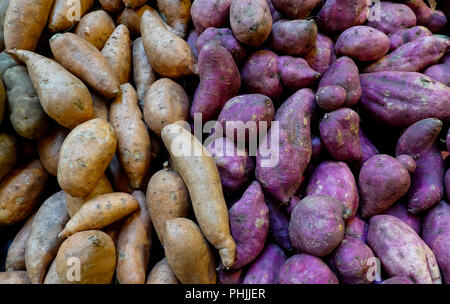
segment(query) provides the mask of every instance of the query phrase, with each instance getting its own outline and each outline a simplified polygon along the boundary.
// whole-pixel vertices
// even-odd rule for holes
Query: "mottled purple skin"
[[[343,240],[334,252],[330,260],[331,268],[336,269],[341,282],[348,284],[372,284],[369,273],[373,265],[373,261],[375,257],[371,249],[363,242],[357,239],[348,238]]]
[[[313,135],[311,136],[312,150],[311,160],[319,160],[321,155],[324,148],[321,141],[319,136]]]
[[[229,28],[214,28],[212,27],[205,30],[198,38],[196,44],[196,49],[199,53],[204,46],[209,43],[215,43],[220,45],[227,49],[233,57],[237,65],[240,66],[246,58],[246,50],[242,45],[234,36],[232,32]]]
[[[412,157],[416,160],[422,156],[434,143],[442,128],[443,124],[439,119],[433,118],[426,118],[415,123],[408,127],[400,137],[397,143],[396,150],[396,155],[398,156],[404,154],[410,155]]]
[[[335,198],[342,202],[343,206],[343,219],[346,220],[355,216],[359,203],[359,199],[358,190],[355,179],[350,169],[346,163],[342,162],[324,161],[317,167],[309,181],[307,189],[307,195],[327,195]]]
[[[273,52],[266,50],[259,50],[254,53],[247,59],[242,68],[241,73],[243,84],[249,93],[256,93],[265,95],[273,99],[279,98],[283,92],[283,87],[278,72],[278,56]]]
[[[424,72],[424,74],[427,75],[433,79],[446,85],[446,86],[450,86],[450,65],[444,64],[438,64],[428,67]]]
[[[217,277],[217,282],[220,284],[241,284],[242,282],[242,269],[234,270],[227,270],[222,268],[224,267],[221,267],[218,272]]]
[[[238,201],[230,208],[229,213],[231,233],[236,244],[236,257],[231,269],[239,269],[253,261],[263,250],[269,227],[269,210],[265,202],[263,193],[260,184],[255,180],[247,189],[240,200]]]
[[[350,108],[342,108],[329,113],[326,113],[319,126],[321,140],[330,155],[336,160],[352,162],[360,162],[362,158],[362,150],[359,135],[359,126],[360,120],[358,114]]]
[[[342,215],[343,208],[341,202],[335,198],[323,195],[313,195],[303,198],[301,201],[294,209],[291,215],[291,219],[289,225],[289,235],[293,246],[299,251],[321,257],[325,256],[333,251],[343,239],[345,226]]]
[[[428,211],[422,225],[422,237],[431,249],[435,255],[441,270],[441,273],[445,283],[450,285],[450,207],[448,203],[442,200],[441,202]]]
[[[381,284],[415,284],[412,281],[405,277],[401,277],[397,276],[383,281]]]
[[[287,259],[281,267],[277,276],[277,280],[278,284],[338,284],[339,282],[336,276],[320,258],[307,254],[298,254]]]
[[[291,197],[296,191],[300,185],[302,176],[310,160],[312,152],[310,122],[311,124],[311,117],[315,109],[315,95],[311,89],[301,89],[286,100],[277,111],[273,120],[278,122],[278,130],[271,128],[268,133],[260,142],[256,159],[256,178],[269,193],[277,200],[283,203],[288,203]],[[272,142],[272,137],[278,135],[278,141]],[[279,134],[275,134],[276,130]]]
[[[429,150],[424,153],[422,157],[416,160],[416,169],[411,177],[411,188],[409,192],[408,203],[408,209],[410,212],[417,213],[421,212],[430,208],[442,199],[444,190],[444,163],[440,151],[436,146],[432,146]]]
[[[271,49],[278,53],[300,57],[308,53],[314,45],[317,35],[318,30],[315,22],[313,19],[303,20],[290,20],[282,19],[274,23],[272,27],[272,31],[268,39],[268,44]]]
[[[272,2],[272,0],[267,0],[271,14],[272,18],[272,22],[274,23],[279,20],[283,18],[282,14],[278,11],[277,11]]]
[[[415,170],[416,168],[416,164],[415,160],[409,155],[403,154],[396,157],[396,158],[408,171],[411,175]]]
[[[327,71],[323,76],[319,84],[319,88],[332,85],[337,85],[342,87],[347,91],[346,100],[344,104],[346,107],[350,107],[356,104],[362,95],[362,91],[359,78],[359,72],[358,68],[352,59],[348,57],[344,56],[334,61]]]
[[[359,130],[359,134],[362,150],[362,164],[363,164],[370,158],[375,155],[379,154],[379,151],[367,137],[361,128]]]
[[[301,198],[295,195],[293,195],[290,200],[288,205],[286,207],[286,211],[290,214],[292,214],[292,212],[296,206],[301,200]]]
[[[390,51],[392,51],[405,44],[411,41],[419,38],[425,36],[431,36],[432,34],[430,30],[423,26],[415,26],[407,29],[403,29],[389,35],[390,43]]]
[[[367,237],[368,225],[357,213],[357,215],[346,222],[346,225],[344,234],[344,238],[352,238],[357,239],[365,243],[367,243]]]
[[[259,257],[252,263],[247,272],[243,280],[242,284],[276,284],[276,276],[280,268],[287,259],[285,254],[279,246],[275,244],[268,244],[263,251]]]
[[[380,31],[368,26],[354,26],[344,31],[339,37],[335,46],[337,56],[338,55],[351,57],[352,59],[360,61],[371,61],[379,59],[385,55],[389,51],[390,43],[389,37],[387,35]]]
[[[226,49],[219,45],[213,44],[205,45],[199,55],[199,70],[200,82],[195,93],[192,105],[190,111],[191,118],[194,118],[194,113],[201,113],[204,122],[217,118],[224,104],[231,98],[238,94],[241,84],[241,78],[238,69],[232,56]]]
[[[432,9],[422,0],[408,0],[404,2],[413,10],[417,18],[417,23],[426,27],[434,33],[439,31],[445,28],[447,21],[445,14],[441,11]]]
[[[405,223],[409,225],[418,235],[420,235],[421,227],[421,219],[419,216],[409,212],[408,213],[406,201],[401,200],[400,201],[396,203],[387,210],[386,214],[394,216],[401,220]]]
[[[238,153],[238,149],[234,142],[226,137],[220,137],[207,144],[206,148],[210,153],[219,170],[222,186],[229,191],[237,191],[247,184],[254,168],[254,164],[252,159],[249,155],[247,151],[243,151],[243,156]]]
[[[320,108],[326,112],[330,112],[338,109],[345,104],[347,94],[345,89],[343,87],[336,85],[331,85],[325,86],[319,88],[316,95],[316,102]]]
[[[270,223],[269,228],[275,240],[284,250],[288,251],[292,251],[293,248],[289,236],[289,218],[283,210],[280,205],[275,202],[269,195],[266,195],[266,204],[269,209],[269,219]]]
[[[245,140],[249,140],[249,135],[258,136],[260,125],[265,121],[268,129],[273,119],[275,110],[272,102],[270,98],[261,94],[247,94],[245,95],[240,95],[232,98],[226,102],[218,118],[218,122],[222,125],[223,130],[228,138],[233,139],[238,142],[242,142],[241,135],[239,134],[245,134]],[[257,140],[257,138],[255,137],[251,140]],[[244,125],[249,126],[246,129]]]
[[[289,56],[279,56],[278,59],[278,63],[279,73],[281,80],[286,87],[292,90],[296,90],[309,87],[320,77],[320,73],[311,69],[307,61],[302,58],[296,58]]]
[[[396,217],[388,215],[376,215],[371,218],[369,223],[368,238],[368,243],[374,253],[381,261],[382,266],[389,276],[403,276],[408,278],[417,284],[437,284],[441,283],[441,279],[437,262],[435,257],[432,251],[410,226],[406,224]]]
[[[450,169],[448,169],[445,175],[445,181],[444,179],[445,184],[445,188],[447,195],[447,200],[450,201]]]
[[[192,51],[196,58],[198,58],[199,53],[197,51],[196,42],[199,36],[197,32],[195,30],[191,30],[191,31],[188,36],[186,40],[190,47]]]
[[[285,15],[290,19],[304,19],[310,15],[313,10],[322,0],[272,0],[273,6],[279,11]]]
[[[361,213],[362,217],[366,217],[385,212],[391,206],[401,197],[406,194],[411,185],[411,181],[409,173],[405,167],[396,159],[388,155],[382,154],[378,154],[366,161],[360,170],[358,183],[360,192],[361,202]]]
[[[364,70],[365,73],[370,73],[386,71],[418,72],[430,65],[438,62],[440,58],[444,55],[447,49],[450,45],[450,38],[442,35],[434,35],[432,36],[427,36],[416,39],[401,46],[392,52],[368,66]]]
[[[336,60],[336,56],[333,41],[328,37],[318,32],[314,45],[308,53],[304,57],[307,61],[312,69],[318,71],[322,76],[326,72],[331,64]]]
[[[223,27],[228,24],[229,18],[229,12],[232,0],[196,0],[192,2],[191,10],[191,14],[193,23],[196,30],[200,35],[205,29],[211,27]]]
[[[449,119],[450,115],[450,88],[441,83],[434,80],[423,74],[412,72],[392,72],[384,72],[361,74],[360,79],[363,92],[360,102],[364,111],[374,120],[378,123],[396,127],[407,127],[413,123],[425,118],[434,117],[441,120]]]
[[[327,0],[317,15],[317,21],[321,32],[328,33],[335,33],[343,31],[353,26],[362,24],[366,21],[368,14],[368,0]]]
[[[368,20],[367,25],[383,32],[386,34],[390,34],[399,31],[399,30],[409,28],[415,26],[417,22],[416,16],[412,10],[407,6],[405,4],[388,2],[383,1],[379,3],[381,4],[380,11],[380,20]],[[376,7],[375,6],[371,8],[369,15],[374,17]]]

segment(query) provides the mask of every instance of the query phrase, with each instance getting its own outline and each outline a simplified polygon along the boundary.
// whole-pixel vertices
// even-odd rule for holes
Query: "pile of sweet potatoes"
[[[384,1],[352,0],[77,0],[4,0],[0,2],[0,227],[2,253],[0,263],[0,284],[450,284],[450,50],[449,25],[441,3],[423,0]]]

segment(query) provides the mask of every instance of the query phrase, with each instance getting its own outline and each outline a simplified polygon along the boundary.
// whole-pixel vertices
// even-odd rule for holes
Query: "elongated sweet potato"
[[[353,26],[359,25],[364,23],[369,15],[369,11],[367,9],[369,6],[369,2],[365,0],[327,0],[317,15],[317,21],[320,30],[325,33],[334,33],[342,31]]]
[[[57,127],[56,129],[52,130],[43,136],[38,139],[37,143],[37,147],[39,155],[40,160],[47,172],[55,177],[57,175],[57,171],[60,151],[62,145],[66,137],[69,133],[67,129],[61,127]]]
[[[76,22],[80,20],[81,17],[91,9],[95,0],[66,1],[68,0],[55,0],[51,11],[49,16],[48,25],[48,29],[52,32],[61,32],[67,30],[73,26],[74,26]]]
[[[169,265],[166,258],[164,258],[156,264],[151,271],[148,276],[148,278],[146,284],[179,284],[179,282]]]
[[[405,44],[411,41],[419,38],[425,36],[431,36],[432,34],[430,30],[423,26],[415,26],[410,28],[397,31],[389,35],[390,43],[390,50],[392,51]]]
[[[221,28],[225,26],[229,20],[229,15],[230,7],[232,0],[196,0],[192,2],[191,10],[192,20],[197,33],[200,34],[206,29],[210,27],[214,27]]]
[[[313,10],[320,2],[319,0],[296,0],[292,1],[286,0],[271,0],[271,1],[276,9],[291,19],[304,19],[310,15]]]
[[[158,0],[157,2],[158,10],[165,21],[174,29],[182,34],[183,38],[186,36],[189,23],[191,19],[191,0]],[[145,4],[146,0],[143,1]]]
[[[296,58],[289,56],[279,56],[278,59],[278,63],[279,75],[284,85],[288,88],[292,90],[298,90],[302,88],[310,87],[316,79],[320,78],[320,73],[310,68],[310,67],[306,60],[300,58]]]
[[[402,199],[393,205],[387,210],[386,214],[394,216],[401,220],[405,223],[409,225],[418,235],[420,235],[421,229],[421,219],[418,215],[408,212],[407,207],[406,201]]]
[[[307,61],[313,70],[317,71],[322,75],[327,71],[329,67],[336,59],[334,44],[332,40],[328,37],[318,32],[314,45],[308,53],[304,57]]]
[[[120,84],[123,84],[129,82],[130,75],[131,71],[131,62],[132,58],[131,51],[131,44],[130,35],[129,31],[126,26],[122,25],[118,25],[106,42],[101,52],[101,53],[106,59],[109,63],[116,74]]]
[[[9,173],[16,163],[18,151],[18,146],[17,141],[14,136],[6,133],[0,133],[0,181]]]
[[[441,11],[433,9],[427,6],[427,4],[422,0],[406,0],[405,3],[407,5],[412,9],[415,14],[417,18],[417,23],[426,27],[433,32],[438,32],[443,29],[444,29],[447,23],[447,18],[445,14]]]
[[[27,244],[28,239],[30,235],[31,230],[31,226],[33,222],[36,212],[29,217],[14,238],[9,247],[8,250],[5,263],[5,267],[6,271],[26,270],[25,259],[25,252]]]
[[[334,273],[330,269],[322,260],[314,256],[307,254],[296,254],[285,261],[283,265],[280,268],[277,277],[277,283],[282,284],[338,284],[338,280]]]
[[[395,3],[386,1],[382,1],[376,5],[372,6],[370,10],[369,15],[373,17],[367,22],[367,25],[383,32],[386,34],[390,34],[400,30],[412,27],[416,25],[417,21],[416,15],[414,13],[409,7],[404,4],[400,3]],[[379,18],[374,18],[378,9],[380,12]]]
[[[8,271],[6,272],[0,272],[0,284],[30,284],[30,283],[27,272],[25,271]]]
[[[115,26],[113,19],[109,15],[109,14],[102,10],[96,10],[98,11],[93,11],[83,16],[80,21],[77,25],[75,29],[74,33],[92,44],[99,50],[101,50],[111,34],[114,32]]]
[[[138,95],[139,103],[142,107],[144,104],[144,100],[147,89],[156,81],[156,76],[151,66],[148,61],[143,44],[141,36],[133,41],[133,48],[132,52],[133,58],[132,57],[133,67],[133,79],[136,86],[136,90]]]
[[[314,20],[311,19],[307,20],[290,20],[282,19],[273,24],[271,33],[268,39],[268,44],[271,49],[278,53],[300,57],[308,53],[314,46],[317,35],[317,26]]]
[[[276,282],[278,272],[280,268],[286,260],[286,256],[282,249],[275,244],[268,244],[264,250],[258,258],[253,262],[245,275],[242,284],[275,284]]]

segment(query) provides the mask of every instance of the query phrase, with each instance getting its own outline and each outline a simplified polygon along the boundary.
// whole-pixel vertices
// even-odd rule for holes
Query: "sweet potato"
[[[277,277],[277,283],[282,284],[338,284],[338,280],[336,276],[322,260],[314,256],[307,254],[296,254],[285,261],[283,265],[280,268]]]
[[[396,159],[407,169],[410,174],[414,172],[416,168],[416,164],[415,160],[409,155],[403,154],[396,157]]]
[[[144,0],[122,0],[126,7],[136,8],[141,6],[145,4],[148,1]]]
[[[109,101],[104,97],[99,95],[94,92],[91,92],[91,96],[93,104],[93,118],[100,118],[108,120],[109,116]]]
[[[447,23],[447,18],[445,14],[441,11],[432,9],[433,8],[428,7],[426,3],[422,0],[406,0],[405,3],[407,5],[412,9],[415,14],[417,18],[417,23],[426,27],[432,32],[438,32],[443,29],[444,29]]]
[[[132,51],[133,59],[132,57],[133,67],[133,78],[138,96],[139,103],[142,107],[144,105],[144,101],[145,95],[148,89],[156,80],[156,76],[152,68],[147,59],[141,36],[133,41],[133,47]]]
[[[326,33],[335,33],[340,32],[350,27],[362,24],[365,22],[369,14],[368,7],[370,3],[366,0],[327,0],[317,15],[317,20],[320,31]]]
[[[16,139],[12,135],[5,133],[0,133],[0,181],[9,173],[16,163],[18,151],[18,145]]]
[[[162,129],[162,139],[171,157],[175,168],[185,182],[189,192],[196,218],[206,239],[214,246],[218,249],[223,265],[227,268],[231,267],[235,257],[236,246],[230,232],[227,208],[223,195],[219,173],[214,161],[208,152],[202,145],[191,133],[181,126],[174,124],[170,124]],[[169,259],[169,265],[173,266]]]
[[[29,237],[27,241],[25,253],[25,262],[28,275],[32,284],[41,284],[44,280],[47,269],[51,262],[57,254],[58,249],[62,242],[58,235],[61,231],[66,223],[69,219],[66,209],[65,200],[65,193],[61,191],[49,197],[40,207],[32,223]]]
[[[269,209],[269,230],[273,237],[276,242],[285,250],[289,252],[293,250],[293,247],[290,240],[289,235],[289,218],[287,214],[283,210],[280,205],[275,202],[269,195],[265,194],[265,198],[266,204]],[[295,197],[294,195],[291,199],[291,202]]]
[[[61,281],[60,281],[56,271],[56,260],[54,259],[50,265],[48,269],[47,273],[43,282],[43,284],[61,284]]]
[[[0,185],[0,226],[10,225],[18,222],[28,217],[35,208],[46,184],[48,176],[45,170],[39,160],[33,160],[26,165],[26,166],[15,169],[8,174],[2,181]]]
[[[379,154],[378,150],[365,134],[361,128],[359,130],[359,134],[362,150],[362,160],[361,164],[364,164],[368,159],[377,154]]]
[[[322,75],[327,71],[329,67],[336,59],[334,44],[332,40],[328,37],[320,33],[317,33],[317,36],[313,46],[309,52],[304,56],[305,60],[308,62],[312,69],[316,71]]]
[[[26,270],[25,259],[25,252],[27,244],[28,239],[30,235],[32,223],[37,212],[29,217],[14,238],[9,247],[8,250],[5,263],[5,267],[6,271]]]
[[[108,12],[113,13],[119,12],[124,8],[124,4],[122,0],[99,0],[99,2],[104,10]]]
[[[186,41],[171,32],[166,28],[165,24],[156,11],[146,11],[141,18],[141,29],[143,44],[148,60],[155,72],[164,77],[174,78],[178,78],[198,73],[198,68],[195,56]]]
[[[131,45],[130,34],[126,26],[122,25],[118,25],[106,42],[101,52],[102,55],[104,56],[111,66],[116,74],[120,84],[123,84],[129,82],[130,75],[131,71],[131,62],[132,58],[131,51]]]
[[[115,191],[124,192],[131,194],[133,191],[129,180],[128,177],[121,166],[119,161],[115,153],[108,167],[108,171],[107,172],[109,176],[111,179],[112,184]]]
[[[113,277],[116,263],[116,254],[114,244],[111,238],[104,232],[96,230],[90,230],[77,233],[65,240],[59,249],[55,260],[56,266],[56,270],[59,280],[64,284],[110,284]]]
[[[113,19],[109,15],[109,14],[102,10],[97,10],[89,13],[83,16],[80,21],[77,25],[74,32],[77,35],[89,42],[99,50],[101,50],[110,36],[114,32],[115,26]]]
[[[192,2],[191,10],[192,20],[197,33],[200,34],[206,29],[210,27],[215,27],[220,28],[225,27],[229,20],[230,7],[232,0],[196,0]]]
[[[148,276],[146,284],[179,284],[179,282],[169,265],[166,258],[164,258],[156,264],[151,271]]]
[[[5,18],[6,14],[9,4],[10,0],[5,0],[0,2],[0,51],[2,51],[5,49],[4,36],[4,28],[3,26],[5,22]]]
[[[243,284],[275,284],[276,282],[277,274],[280,268],[286,260],[286,256],[282,249],[275,244],[268,244],[264,250],[258,258],[252,263],[245,276],[243,280]]]
[[[67,30],[76,24],[76,22],[80,20],[81,17],[91,9],[94,3],[94,0],[82,0],[77,2],[73,1],[61,0],[55,0],[51,11],[49,17],[48,24],[48,28],[52,33],[61,32]]]
[[[437,81],[442,83],[446,85],[446,86],[450,86],[450,65],[446,64],[438,64],[428,67],[423,73],[426,75]]]
[[[383,267],[389,276],[404,276],[418,284],[437,284],[441,283],[441,278],[438,265],[433,253],[425,243],[414,231],[410,226],[404,223],[396,217],[388,215],[376,215],[371,218],[369,223],[368,238],[368,243],[374,253],[381,261]]]
[[[144,100],[144,107],[143,112],[145,121],[150,129],[157,135],[161,137],[161,130],[167,125],[179,121],[187,121],[189,117],[190,101],[183,87],[169,78],[162,78],[150,85],[146,92]]]
[[[326,112],[330,112],[336,110],[340,108],[344,105],[346,100],[347,94],[346,90],[342,86],[334,85],[324,86],[319,88],[316,95],[316,102],[319,107]]]
[[[379,9],[380,17],[377,21],[377,18],[373,18],[367,22],[367,25],[383,32],[386,34],[390,34],[400,30],[412,27],[416,25],[417,21],[416,16],[412,10],[404,4],[384,1],[376,4],[380,6],[372,6],[370,10],[370,16],[375,16],[375,10]]]
[[[367,243],[367,237],[368,225],[357,213],[357,215],[346,222],[346,225],[344,234],[344,238],[354,238],[359,240],[365,243]]]
[[[304,19],[309,16],[314,9],[321,1],[319,0],[296,0],[292,1],[286,0],[271,0],[271,2],[276,9],[285,15],[290,19]]]
[[[30,283],[27,272],[25,271],[8,271],[6,272],[0,272],[0,284],[30,284]]]
[[[190,220],[185,218],[177,218],[166,221],[165,225],[164,242],[164,249],[167,260],[172,270],[181,283],[186,284],[216,284],[216,279],[215,262],[210,248],[208,243],[204,238],[198,226]]]
[[[158,0],[157,2],[158,10],[165,22],[177,31],[181,33],[183,39],[186,36],[189,23],[191,19],[191,0]],[[144,4],[147,0],[143,0]]]
[[[401,220],[405,223],[409,225],[418,235],[420,235],[421,227],[421,219],[418,215],[408,212],[406,203],[404,200],[400,200],[389,208],[386,213],[386,214],[394,216]]]
[[[57,127],[38,139],[37,143],[37,147],[39,155],[40,160],[47,172],[51,175],[56,176],[57,172],[59,157],[59,153],[62,145],[66,137],[69,133],[67,129],[61,127]]]
[[[298,90],[302,88],[306,88],[311,86],[315,80],[320,77],[320,73],[311,69],[307,61],[301,58],[296,58],[289,56],[279,56],[278,59],[279,77],[280,75],[281,80],[286,87],[292,90]]]
[[[271,49],[278,53],[301,57],[305,55],[314,47],[314,45],[317,35],[317,26],[314,20],[311,19],[307,20],[289,20],[283,19],[274,23],[272,27],[272,31],[268,39],[268,44]]]
[[[397,31],[389,35],[390,43],[390,51],[392,51],[405,44],[411,41],[419,38],[425,36],[431,36],[432,34],[430,30],[423,26],[415,26],[410,28]]]
[[[414,284],[409,278],[405,277],[396,276],[383,281],[381,284]]]
[[[73,129],[66,138],[61,148],[59,157],[57,173],[58,183],[65,192],[73,196],[82,197],[90,193],[95,187],[108,166],[115,152],[117,143],[116,135],[112,126],[106,120],[97,118],[86,122]]]

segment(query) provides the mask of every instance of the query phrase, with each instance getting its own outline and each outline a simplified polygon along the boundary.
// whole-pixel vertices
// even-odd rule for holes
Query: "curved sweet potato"
[[[120,84],[128,83],[130,78],[132,57],[131,52],[131,44],[130,35],[129,31],[126,26],[122,25],[118,25],[106,42],[101,52],[101,53],[106,59],[109,63],[116,74]]]
[[[367,23],[368,26],[372,27],[381,31],[387,34],[393,33],[399,30],[409,28],[415,26],[417,22],[416,16],[412,10],[404,4],[400,3],[395,3],[383,1],[378,4],[376,4],[380,7],[372,6],[370,10],[370,16],[375,16],[375,10],[379,9],[380,15],[379,21],[375,19],[377,18],[370,19]]]
[[[148,61],[143,44],[141,36],[133,41],[132,57],[133,67],[133,79],[136,86],[136,89],[138,96],[139,103],[142,107],[144,104],[144,100],[147,90],[156,80],[156,75]]]
[[[48,24],[48,28],[52,33],[61,32],[67,30],[73,26],[81,17],[91,9],[94,3],[94,0],[83,0],[79,1],[55,0],[53,4],[52,9],[49,16]]]
[[[432,34],[430,30],[423,26],[415,26],[407,29],[399,30],[389,35],[390,43],[390,51],[392,51],[405,44],[411,41],[419,38],[425,36],[431,36]]]

